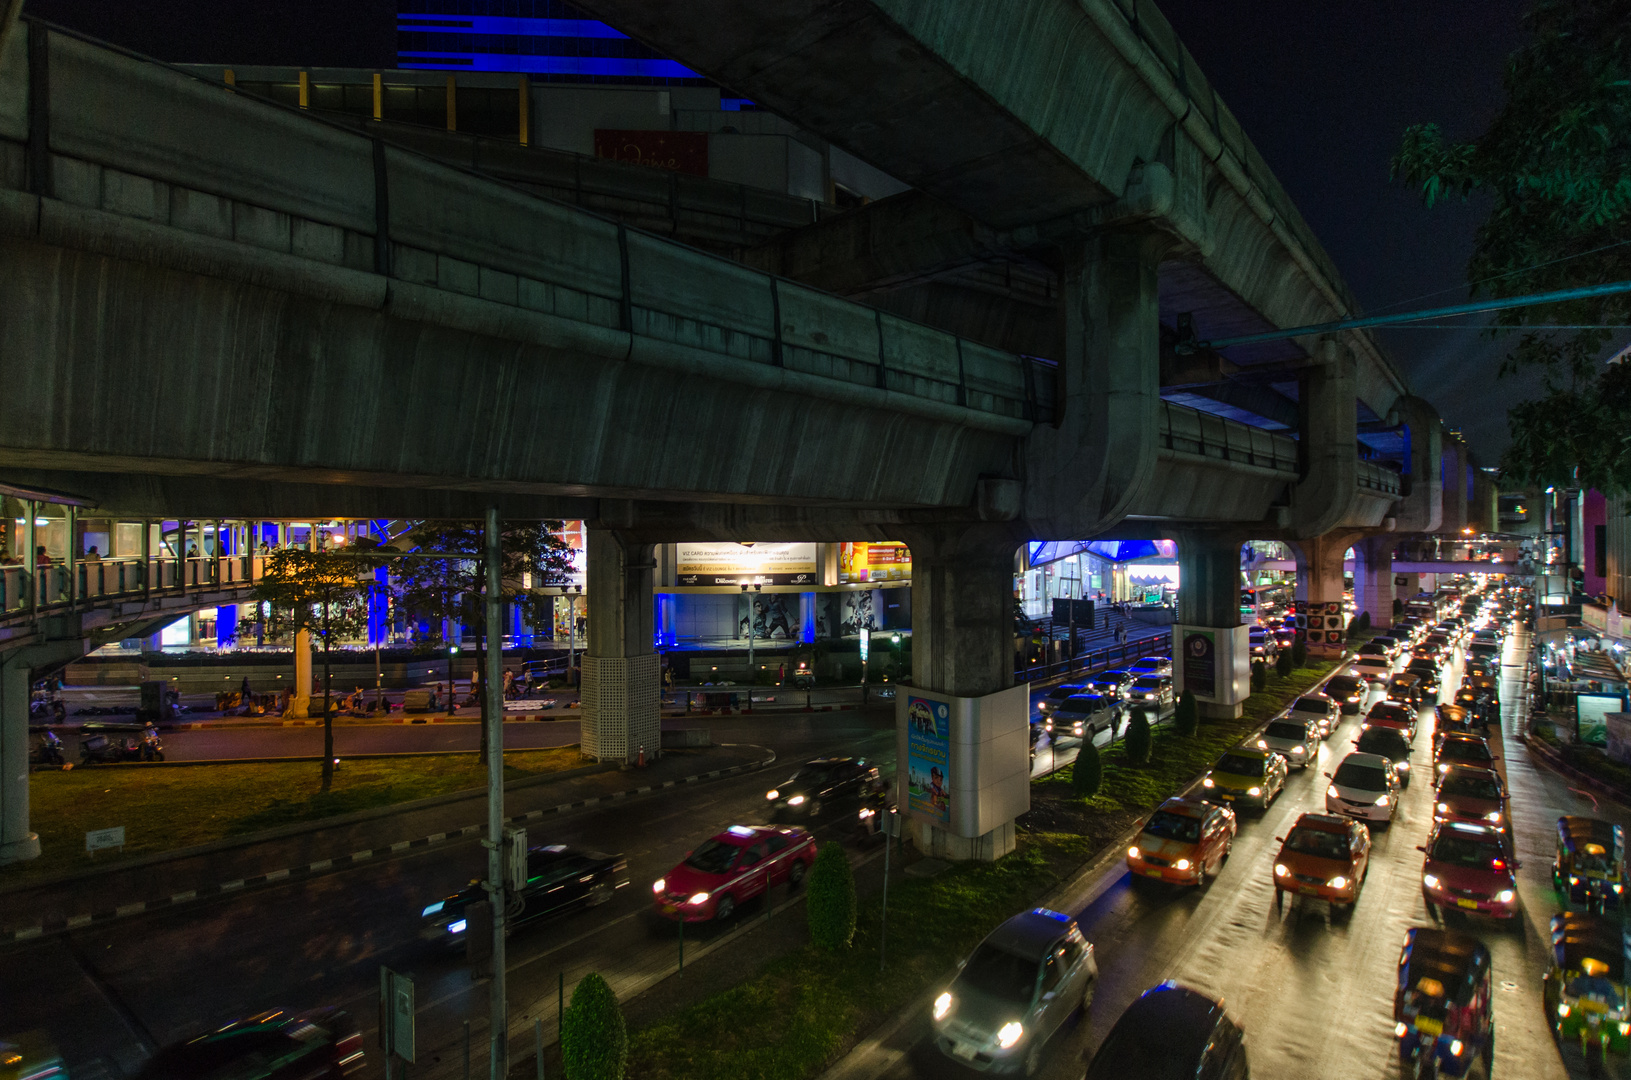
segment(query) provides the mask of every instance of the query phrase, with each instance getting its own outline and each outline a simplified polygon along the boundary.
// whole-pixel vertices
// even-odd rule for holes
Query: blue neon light
[[[427,15],[398,15],[398,32],[505,35],[567,38],[601,38],[624,39],[628,36],[602,22],[591,20],[488,16]]]
[[[703,78],[698,73],[672,60],[623,58],[436,52],[399,53],[399,67],[406,69],[452,70],[660,78]]]

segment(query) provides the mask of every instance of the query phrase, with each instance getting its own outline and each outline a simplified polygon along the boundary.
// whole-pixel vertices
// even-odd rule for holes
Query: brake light
[[[1506,867],[1506,862],[1502,859],[1497,858],[1492,860],[1491,865],[1492,869],[1499,870],[1504,870]]]

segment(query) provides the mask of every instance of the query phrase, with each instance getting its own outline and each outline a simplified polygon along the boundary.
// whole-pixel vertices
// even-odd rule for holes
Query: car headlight
[[[773,790],[768,791],[766,795],[767,800],[775,800],[780,796],[779,790]]]
[[[1464,1047],[1463,1042],[1458,1039],[1452,1039],[1449,1045],[1449,1049],[1452,1056],[1458,1057],[1462,1054]]]
[[[1410,768],[1410,763],[1407,761],[1402,761],[1397,763],[1397,768],[1401,771],[1408,771]]]
[[[467,927],[467,920],[461,919],[448,924],[447,928],[448,934],[456,934],[463,933]]]
[[[428,917],[438,913],[443,910],[446,901],[439,901],[425,907],[422,911],[422,917]]]
[[[1190,868],[1190,864],[1189,860],[1180,858],[1173,865],[1174,869],[1181,871],[1186,871]]]
[[[1512,903],[1515,898],[1515,890],[1507,889],[1497,893],[1494,899],[1499,903]]]
[[[1395,1036],[1402,1039],[1408,1034],[1409,1026],[1401,1021],[1396,1023],[1395,1032]]]
[[[1341,889],[1345,888],[1348,882],[1345,876],[1341,875],[1337,875],[1329,880],[1328,885],[1334,889]]]
[[[652,884],[652,889],[655,894],[660,894],[664,891],[666,884],[666,879],[660,878]]]
[[[1557,1007],[1557,1013],[1560,1018],[1567,1018],[1570,1014],[1571,1010],[1571,1006],[1567,1003],[1560,1002]]]
[[[1499,824],[1502,819],[1501,813],[1497,811],[1492,811],[1486,815],[1486,820],[1494,824]]]
[[[1306,753],[1305,747],[1299,745],[1292,748],[1290,753],[1297,755],[1301,755]]]
[[[1252,797],[1259,797],[1262,793],[1262,788],[1258,786],[1249,787],[1247,794]]]
[[[1256,739],[1256,745],[1260,748],[1266,749],[1268,745],[1264,739]]]
[[[1441,773],[1447,772],[1448,767],[1448,763],[1440,763],[1437,767],[1437,771]]]
[[[1288,868],[1283,864],[1277,862],[1274,866],[1274,873],[1276,877],[1285,877],[1289,872]]]
[[[787,801],[788,805],[793,806],[803,805],[806,800],[805,796],[799,795],[791,796]]]
[[[1423,883],[1425,887],[1436,890],[1441,887],[1441,882],[1434,874],[1424,874],[1423,879]]]
[[[949,1013],[954,1000],[950,992],[942,992],[935,1000],[933,1007],[933,1018],[938,1021],[944,1019]]]
[[[1388,806],[1390,803],[1390,796],[1385,793],[1376,798],[1375,806]]]
[[[1141,857],[1140,850],[1137,846],[1129,846],[1127,854],[1129,859],[1138,859]]]
[[[1574,885],[1578,884],[1578,877],[1571,874],[1568,878],[1570,885]]]
[[[1019,1021],[1010,1021],[999,1029],[997,1037],[999,1046],[1004,1049],[1012,1048],[1023,1036],[1024,1030]]]
[[[1339,793],[1334,784],[1328,786],[1327,792],[1327,796],[1331,798],[1339,798]]]
[[[1436,808],[1439,813],[1449,813],[1449,805],[1443,802],[1436,803]]]
[[[1202,780],[1203,787],[1208,789],[1213,788],[1215,784],[1212,778],[1209,776]]]
[[[697,892],[687,899],[687,904],[691,906],[697,906],[706,903],[710,895],[706,892]]]

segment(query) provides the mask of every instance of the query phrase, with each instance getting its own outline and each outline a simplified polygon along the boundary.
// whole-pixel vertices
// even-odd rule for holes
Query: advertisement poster
[[[1213,631],[1189,630],[1184,633],[1183,644],[1183,685],[1185,689],[1199,696],[1216,697],[1216,643]]]
[[[681,586],[728,586],[746,582],[777,585],[815,585],[817,581],[817,545],[813,543],[682,543],[676,545],[676,583]]]
[[[947,824],[950,820],[949,731],[949,704],[911,696],[908,701],[908,811]]]
[[[1606,747],[1608,739],[1607,714],[1626,711],[1625,697],[1618,694],[1579,693],[1576,698],[1577,721],[1576,738],[1579,743],[1601,747]]]
[[[911,552],[907,545],[900,543],[847,542],[838,545],[838,583],[851,583],[892,580],[909,580],[911,575]]]
[[[562,523],[562,527],[556,534],[565,544],[570,551],[570,568],[563,583],[568,586],[575,585],[580,587],[586,585],[585,560],[585,534],[583,522],[579,520],[567,520]],[[527,587],[533,587],[530,572],[525,583]]]

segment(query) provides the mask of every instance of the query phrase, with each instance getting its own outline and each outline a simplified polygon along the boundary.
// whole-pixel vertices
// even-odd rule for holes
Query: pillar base
[[[598,761],[635,761],[643,745],[648,763],[660,757],[660,675],[658,657],[653,653],[626,657],[599,657],[586,655],[581,658],[581,681],[580,685],[582,754]]]
[[[41,847],[38,835],[30,832],[23,839],[0,845],[0,866],[27,861],[38,857],[41,853]]]
[[[980,836],[970,838],[960,836],[940,826],[917,819],[909,819],[912,843],[925,855],[955,861],[994,861],[1012,852],[1016,845],[1014,821],[1010,820]]]
[[[1217,702],[1197,700],[1197,708],[1198,716],[1203,720],[1214,720],[1237,719],[1243,715],[1243,703],[1226,704]]]

